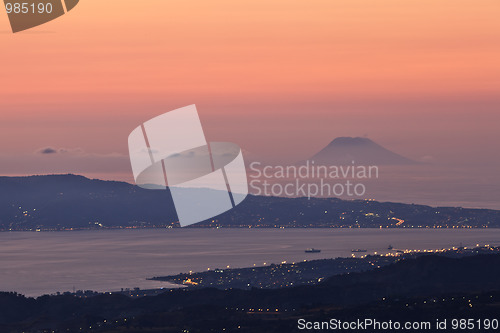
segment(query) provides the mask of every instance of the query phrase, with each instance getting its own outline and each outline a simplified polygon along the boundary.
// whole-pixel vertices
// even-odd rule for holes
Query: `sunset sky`
[[[496,0],[404,0],[271,0],[177,1],[155,0],[82,0],[71,12],[45,25],[12,35],[5,10],[0,7],[0,128],[0,175],[60,172],[99,174],[108,179],[131,179],[127,145],[128,134],[141,123],[163,112],[196,103],[208,141],[231,141],[258,155],[277,156],[285,161],[301,160],[312,155],[338,136],[366,136],[386,147],[410,158],[438,163],[500,165],[498,154],[500,110],[500,2]],[[56,149],[56,154],[40,154],[40,150],[49,147]]]

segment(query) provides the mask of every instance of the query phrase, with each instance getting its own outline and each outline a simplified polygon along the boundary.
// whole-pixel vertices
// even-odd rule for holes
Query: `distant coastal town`
[[[98,229],[159,228],[173,228],[180,227],[169,191],[149,191],[127,183],[97,180],[75,175],[50,175],[48,176],[14,177],[0,177],[0,231],[64,231]],[[241,204],[227,212],[189,227],[224,228],[228,227],[239,228],[500,228],[500,210],[453,207],[433,207],[424,205],[376,201],[371,199],[355,200],[343,200],[336,198],[313,198],[301,197],[295,198],[260,196],[249,195]]]
[[[151,280],[171,282],[178,286],[172,290],[180,288],[188,290],[194,289],[213,288],[224,290],[237,289],[247,290],[258,289],[275,289],[305,285],[316,285],[333,276],[363,272],[381,268],[401,261],[413,259],[429,255],[436,255],[449,258],[460,258],[484,254],[500,254],[500,247],[487,245],[481,246],[465,247],[460,246],[449,248],[421,250],[401,249],[389,249],[385,253],[365,255],[357,255],[353,253],[352,257],[314,260],[306,260],[299,262],[273,264],[243,268],[217,268],[208,270],[204,272],[190,272],[166,276],[152,277]],[[166,292],[169,288],[146,289],[134,288],[126,288],[119,291],[97,292],[91,290],[60,293],[57,294],[73,295],[84,298],[105,294],[119,294],[128,296],[133,298],[156,295]]]

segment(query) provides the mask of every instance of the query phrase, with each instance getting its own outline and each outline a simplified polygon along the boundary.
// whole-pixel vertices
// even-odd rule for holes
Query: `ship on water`
[[[320,253],[321,251],[320,249],[310,248],[308,249],[307,250],[306,248],[305,253]]]
[[[367,250],[365,249],[354,249],[350,251],[354,253],[361,252],[367,252]]]

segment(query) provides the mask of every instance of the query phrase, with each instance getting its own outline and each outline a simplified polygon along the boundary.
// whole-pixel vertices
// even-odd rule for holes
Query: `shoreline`
[[[485,254],[500,254],[500,246],[485,245],[473,247],[457,247],[438,249],[419,250],[405,249],[393,249],[381,254],[369,254],[357,256],[353,253],[350,257],[340,257],[325,259],[314,259],[288,263],[284,262],[278,264],[272,263],[268,265],[238,268],[214,269],[210,271],[193,272],[147,278],[145,280],[165,282],[173,284],[177,287],[144,288],[123,288],[119,291],[109,291],[99,292],[91,290],[80,290],[73,292],[68,291],[50,293],[37,296],[25,296],[34,299],[45,296],[60,296],[69,295],[81,298],[87,298],[102,295],[124,295],[134,298],[159,295],[165,292],[181,289],[188,290],[211,288],[224,290],[235,289],[247,290],[258,289],[276,289],[306,285],[314,285],[334,276],[355,273],[359,273],[378,269],[405,260],[412,260],[427,255],[434,255],[452,258],[460,258]],[[11,291],[0,291],[0,293],[24,294]],[[277,275],[280,279],[280,283],[274,282]]]
[[[208,225],[204,226],[191,226],[187,227],[169,226],[160,226],[144,227],[140,226],[128,227],[111,227],[89,228],[38,229],[0,229],[0,233],[23,232],[31,233],[42,232],[46,233],[51,232],[69,232],[92,231],[132,230],[153,230],[174,229],[178,230],[205,229],[256,229],[289,229],[293,230],[308,229],[365,229],[369,230],[378,229],[405,230],[403,229],[420,230],[438,229],[449,230],[456,229],[460,230],[467,229],[500,229],[500,226],[496,227],[482,226],[454,226],[450,227],[434,226],[408,226],[396,227],[392,226],[378,227],[366,227],[356,226],[352,227],[338,226],[316,226],[281,226],[277,227],[273,226],[213,226]]]
[[[331,276],[361,272],[378,268],[403,260],[413,259],[426,255],[437,255],[456,258],[482,254],[500,253],[500,247],[486,245],[473,247],[457,247],[425,250],[397,249],[393,248],[382,254],[371,254],[356,256],[353,249],[352,257],[341,257],[326,259],[305,260],[300,262],[273,264],[265,266],[259,266],[239,268],[228,268],[224,269],[216,268],[210,271],[182,273],[173,275],[153,277],[150,280],[167,282],[182,285],[189,289],[196,289],[208,287],[222,289],[246,289],[259,288],[270,289],[309,284],[316,284]],[[287,276],[297,275],[292,281],[288,281]],[[275,281],[276,275],[280,277],[279,283]],[[295,273],[299,272],[300,276]]]

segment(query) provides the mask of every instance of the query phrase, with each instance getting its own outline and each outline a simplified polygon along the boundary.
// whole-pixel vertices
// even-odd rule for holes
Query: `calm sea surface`
[[[31,297],[49,293],[77,290],[115,291],[124,288],[151,288],[172,286],[165,282],[149,281],[145,278],[191,271],[203,271],[209,268],[244,267],[274,263],[300,261],[306,259],[330,258],[351,256],[351,249],[361,248],[373,252],[386,253],[389,243],[397,249],[426,249],[447,248],[461,245],[465,246],[486,245],[500,245],[500,229],[437,230],[371,229],[147,229],[143,230],[117,230],[54,232],[10,232],[0,233],[0,291],[16,291]],[[320,254],[308,254],[303,251],[311,247],[322,249]]]

